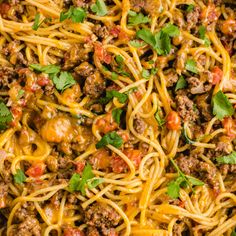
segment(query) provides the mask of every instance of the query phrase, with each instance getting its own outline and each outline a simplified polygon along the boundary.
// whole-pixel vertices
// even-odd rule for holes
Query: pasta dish
[[[0,0],[0,236],[127,236],[131,235],[156,236],[236,236],[236,231],[236,33],[236,0],[4,0]]]

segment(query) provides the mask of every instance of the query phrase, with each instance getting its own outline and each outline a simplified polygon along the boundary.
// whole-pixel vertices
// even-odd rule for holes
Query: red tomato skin
[[[29,176],[35,178],[40,177],[44,173],[46,166],[44,163],[35,163],[37,164],[33,164],[25,173]]]
[[[174,111],[172,111],[167,115],[166,122],[166,127],[170,130],[179,130],[181,127],[181,121],[180,117],[178,113]]]
[[[213,77],[212,82],[213,85],[219,84],[223,77],[223,71],[217,66],[215,66],[212,70]]]

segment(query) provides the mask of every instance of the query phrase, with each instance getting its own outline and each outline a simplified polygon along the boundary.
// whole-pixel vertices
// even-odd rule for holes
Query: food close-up
[[[230,0],[0,0],[0,236],[236,236],[236,24],[236,0]]]

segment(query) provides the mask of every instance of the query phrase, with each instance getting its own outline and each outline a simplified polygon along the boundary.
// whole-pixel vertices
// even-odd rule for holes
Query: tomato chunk
[[[174,111],[172,111],[167,115],[166,122],[166,127],[170,130],[179,130],[181,127],[181,121],[180,117],[178,113]]]
[[[34,164],[25,172],[28,176],[35,178],[40,177],[44,173],[46,166],[43,162],[39,162]]]
[[[226,20],[222,23],[221,30],[224,34],[228,35],[232,35],[236,30],[236,20],[232,19],[230,19],[230,18]]]
[[[114,173],[122,173],[127,171],[128,170],[128,166],[124,160],[119,156],[117,156],[116,154],[112,156],[111,165],[111,167]],[[124,154],[132,161],[136,169],[139,167],[141,160],[142,156],[142,152],[140,150],[130,149],[126,149],[125,151],[124,149]]]
[[[217,66],[215,66],[212,70],[213,75],[212,84],[215,85],[219,83],[220,83],[221,79],[222,81],[223,75],[223,71]]]
[[[111,113],[107,113],[106,115],[101,118],[97,120],[96,124],[98,127],[98,128],[101,132],[105,134],[109,132],[113,131],[118,128],[118,124],[114,121],[113,120],[112,115]]]

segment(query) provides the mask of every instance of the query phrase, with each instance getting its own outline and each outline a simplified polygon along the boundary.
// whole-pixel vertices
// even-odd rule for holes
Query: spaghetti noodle
[[[235,109],[236,103],[236,57],[236,25],[235,2],[215,0],[122,0],[40,0],[8,1],[2,0],[0,6],[0,235],[37,236],[41,235],[88,236],[170,235],[210,235],[235,235],[236,217],[235,213],[236,199],[235,191],[236,157],[235,147],[236,127]]]

